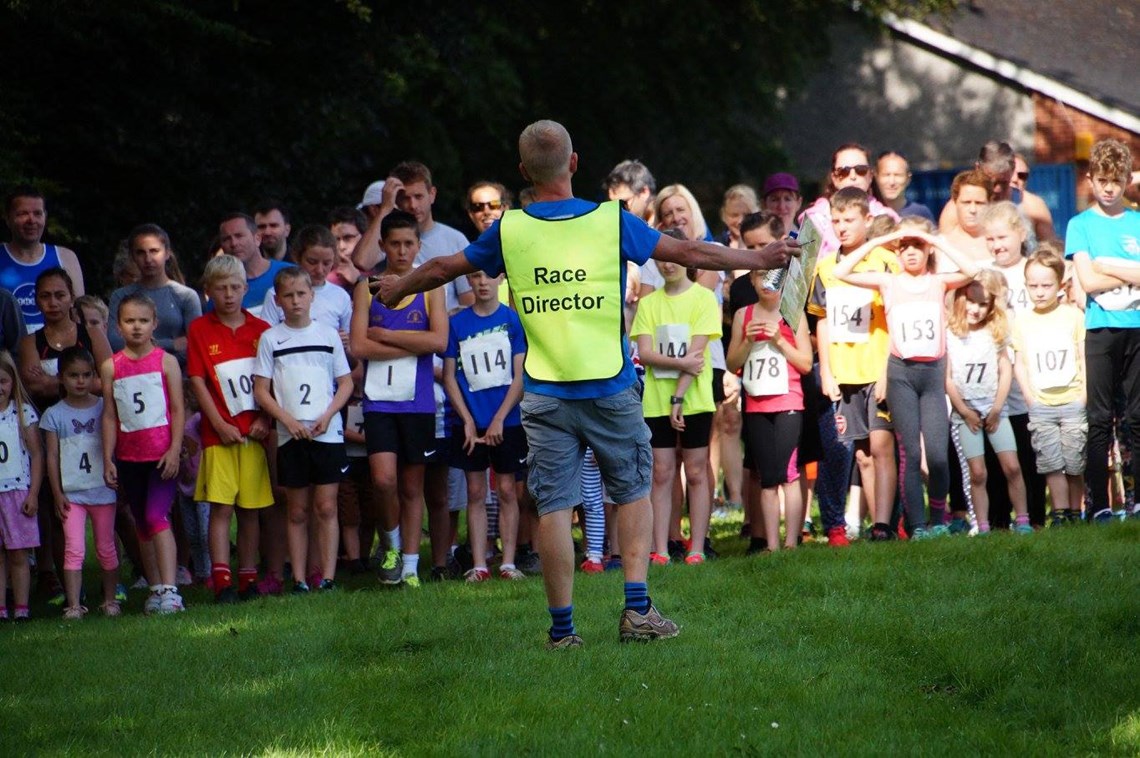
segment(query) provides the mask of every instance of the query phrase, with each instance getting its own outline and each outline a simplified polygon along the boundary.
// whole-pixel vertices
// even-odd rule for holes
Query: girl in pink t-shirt
[[[767,271],[750,272],[750,279],[759,297],[759,302],[738,310],[734,317],[726,363],[729,371],[741,370],[744,394],[744,436],[751,460],[752,492],[759,492],[759,513],[751,513],[752,542],[757,545],[762,527],[769,551],[779,549],[779,488],[784,485],[786,526],[785,547],[796,548],[803,524],[804,505],[799,486],[790,486],[789,472],[796,472],[792,459],[799,441],[804,407],[801,376],[812,369],[812,354],[806,320],[802,316],[794,330],[780,315],[781,292],[767,289],[763,284]]]
[[[943,522],[949,482],[948,452],[949,422],[946,404],[945,367],[946,292],[965,285],[974,278],[979,270],[973,261],[933,236],[929,220],[907,217],[891,233],[868,241],[836,265],[835,276],[852,285],[881,290],[886,312],[891,352],[887,369],[887,401],[900,451],[899,464],[900,489],[909,532],[917,539],[949,533]],[[901,272],[853,272],[856,265],[876,247],[889,245],[897,249]],[[960,270],[950,273],[934,273],[934,248],[945,254]],[[926,455],[930,517],[927,521],[921,466],[924,441]],[[871,537],[889,532],[888,524],[876,523]]]
[[[144,606],[144,612],[174,613],[185,609],[176,586],[177,555],[174,537],[170,530],[169,515],[176,495],[185,417],[181,371],[174,356],[153,345],[152,337],[157,323],[155,304],[143,294],[127,295],[119,305],[117,320],[126,347],[100,366],[105,401],[103,414],[104,474],[108,486],[121,491],[134,516],[138,532],[145,574],[152,593]]]

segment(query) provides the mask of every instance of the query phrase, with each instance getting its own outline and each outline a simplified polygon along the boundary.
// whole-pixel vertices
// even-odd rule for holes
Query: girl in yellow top
[[[1084,353],[1085,335],[1084,316],[1078,308],[1058,300],[1066,265],[1055,242],[1046,242],[1025,263],[1025,286],[1034,309],[1021,312],[1014,322],[1013,345],[1016,352],[1015,375],[1022,389],[1029,412],[1032,445],[1036,454],[1038,471],[1044,475],[1052,497],[1054,523],[1060,523],[1068,507],[1068,518],[1079,518],[1084,489],[1087,431],[1085,368]]]
[[[664,280],[664,287],[651,293],[640,302],[631,333],[636,338],[641,362],[646,368],[643,411],[650,430],[653,453],[653,479],[650,497],[654,515],[652,563],[661,565],[669,562],[667,547],[677,446],[680,442],[688,487],[690,514],[690,550],[685,560],[690,565],[702,564],[706,557],[698,548],[704,545],[708,529],[711,496],[708,479],[710,432],[715,409],[708,344],[721,336],[720,311],[713,293],[689,280],[683,267],[672,263],[658,262],[658,268]]]

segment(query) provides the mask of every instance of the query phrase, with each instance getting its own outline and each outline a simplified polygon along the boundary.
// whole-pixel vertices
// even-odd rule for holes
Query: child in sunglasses
[[[909,532],[916,539],[949,533],[944,521],[949,475],[947,456],[949,425],[945,401],[945,292],[967,285],[978,274],[978,267],[967,257],[942,242],[932,234],[932,225],[924,219],[908,217],[890,234],[869,240],[838,263],[833,274],[844,283],[880,291],[885,309],[891,348],[887,372],[887,399],[900,451],[901,494]],[[887,244],[897,248],[900,271],[855,271],[856,266],[872,251]],[[958,266],[959,272],[935,274],[933,252],[936,248]],[[924,440],[929,478],[930,526],[926,516],[921,467]],[[890,530],[879,513],[872,532],[873,538]]]

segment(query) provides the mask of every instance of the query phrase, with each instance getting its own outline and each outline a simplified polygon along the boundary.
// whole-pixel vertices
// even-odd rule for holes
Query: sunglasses
[[[1029,171],[1025,171],[1023,172],[1016,172],[1016,175],[1020,181],[1027,181],[1029,177]]]
[[[853,171],[860,177],[865,177],[871,172],[871,166],[867,164],[860,164],[852,166],[841,166],[833,168],[832,172],[832,177],[836,179],[841,179],[847,176]]]
[[[469,204],[468,208],[471,213],[478,213],[486,210],[497,211],[503,208],[503,200],[491,200],[493,201],[481,202],[473,202]]]

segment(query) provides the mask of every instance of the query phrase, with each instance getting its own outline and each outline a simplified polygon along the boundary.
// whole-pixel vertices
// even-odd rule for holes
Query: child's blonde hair
[[[86,294],[76,298],[74,302],[74,306],[81,314],[83,308],[88,308],[96,310],[100,315],[106,324],[109,320],[109,307],[99,296]]]
[[[868,228],[868,238],[875,238],[888,235],[896,229],[898,225],[890,215],[886,214],[882,214],[874,217]]]
[[[1051,269],[1056,275],[1058,284],[1064,283],[1066,267],[1061,247],[1056,241],[1051,240],[1040,243],[1036,251],[1029,256],[1025,263],[1025,270],[1032,264]]]
[[[16,405],[17,417],[21,430],[27,425],[24,412],[24,404],[30,404],[30,397],[20,378],[16,362],[7,350],[0,350],[0,370],[8,374],[12,381],[11,399]]]
[[[747,205],[749,214],[759,211],[759,200],[755,190],[747,184],[738,184],[732,186],[725,192],[722,205],[722,209],[727,208],[728,204],[735,200],[741,200]]]
[[[219,280],[234,277],[244,280],[247,278],[243,264],[235,257],[230,255],[222,255],[211,259],[207,264],[202,275],[203,286],[207,288]]]
[[[991,269],[983,269],[975,280],[956,291],[948,318],[948,327],[951,333],[959,337],[965,337],[969,330],[966,315],[966,300],[979,304],[988,304],[989,312],[984,323],[989,330],[995,345],[1002,347],[1006,342],[1010,333],[1008,316],[1006,312],[1002,295],[1007,286],[1006,279],[1002,273]]]
[[[981,215],[981,224],[983,228],[988,228],[993,225],[1004,224],[1014,231],[1019,232],[1027,239],[1029,230],[1019,209],[1013,202],[1006,200],[988,204]],[[1025,248],[1027,242],[1023,242],[1022,254],[1024,255],[1028,252]]]

